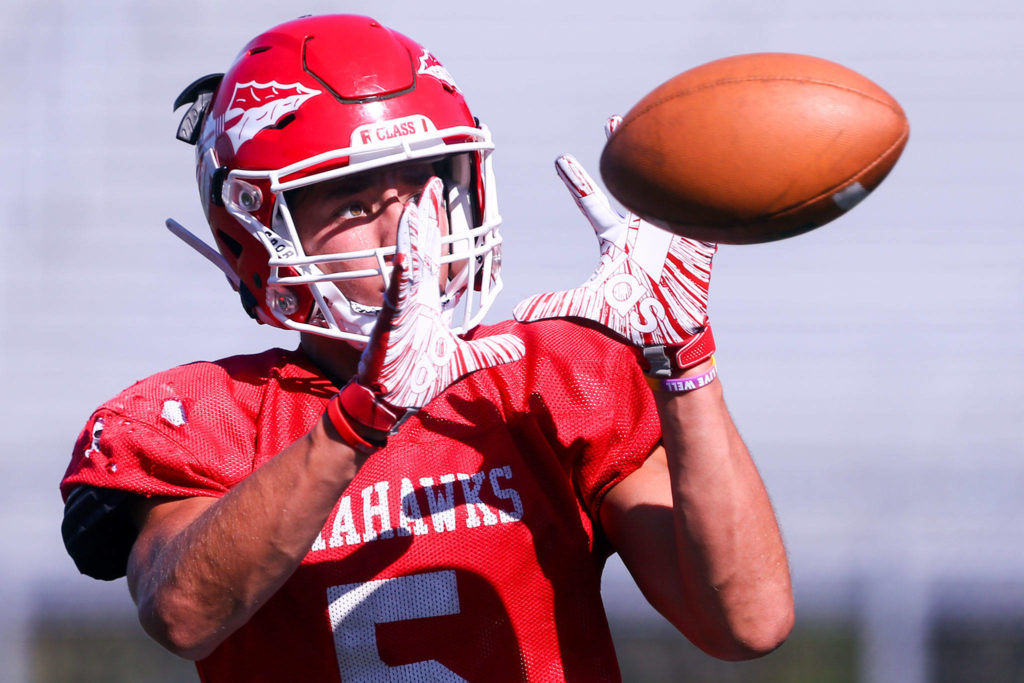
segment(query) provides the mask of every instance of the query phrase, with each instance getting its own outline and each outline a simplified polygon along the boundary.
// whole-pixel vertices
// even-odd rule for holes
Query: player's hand
[[[405,208],[398,229],[396,253],[389,288],[369,342],[363,351],[356,376],[340,393],[341,408],[349,419],[376,432],[393,433],[404,418],[425,405],[459,379],[478,370],[518,360],[524,355],[525,346],[517,336],[505,334],[469,341],[460,338],[452,332],[442,312],[440,293],[441,234],[440,217],[443,210],[442,183],[436,176],[426,184],[418,204],[410,201]]]
[[[601,324],[642,350],[648,374],[659,377],[670,377],[707,359],[715,349],[706,311],[712,261],[718,245],[681,237],[658,228],[631,213],[624,217],[612,208],[606,196],[574,157],[566,155],[556,159],[556,169],[581,211],[593,227],[600,246],[601,260],[593,275],[581,286],[571,290],[537,295],[520,302],[515,309],[515,319],[524,322],[557,317],[582,318]],[[610,133],[621,119],[613,116],[605,130]]]

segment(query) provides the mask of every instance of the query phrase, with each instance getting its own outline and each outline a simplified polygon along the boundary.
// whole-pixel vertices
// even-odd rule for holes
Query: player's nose
[[[380,246],[392,246],[396,244],[398,227],[407,202],[409,198],[401,193],[398,188],[390,187],[383,191],[380,197],[380,207],[376,219],[377,235]]]
[[[418,201],[422,187],[411,183],[391,171],[384,175],[381,185],[380,204],[380,214],[387,226],[397,232],[398,222],[408,203]]]

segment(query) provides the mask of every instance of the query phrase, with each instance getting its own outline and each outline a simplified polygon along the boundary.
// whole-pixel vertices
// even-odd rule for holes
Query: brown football
[[[665,229],[701,240],[735,244],[767,242],[790,237],[823,225],[850,209],[883,181],[898,159],[909,137],[909,124],[901,107],[887,92],[862,75],[825,59],[795,54],[757,53],[720,59],[686,71],[656,88],[631,109],[608,139],[599,166],[607,189],[628,209]]]

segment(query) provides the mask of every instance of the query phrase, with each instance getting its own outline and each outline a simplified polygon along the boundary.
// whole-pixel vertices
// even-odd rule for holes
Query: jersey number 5
[[[397,666],[388,666],[380,657],[376,639],[376,624],[456,614],[460,611],[455,571],[447,570],[367,582],[332,586],[327,589],[328,609],[340,673],[342,681],[370,681],[393,682],[437,681],[455,683],[465,680],[434,659]]]

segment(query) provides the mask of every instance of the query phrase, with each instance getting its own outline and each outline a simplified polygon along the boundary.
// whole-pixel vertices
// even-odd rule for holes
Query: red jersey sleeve
[[[198,362],[161,372],[131,386],[95,411],[79,436],[60,490],[65,500],[73,488],[83,484],[147,495],[176,496],[220,496],[245,477],[269,454],[262,453],[257,424],[268,382],[279,376],[285,352],[274,350],[253,356],[238,356],[213,363]]]

